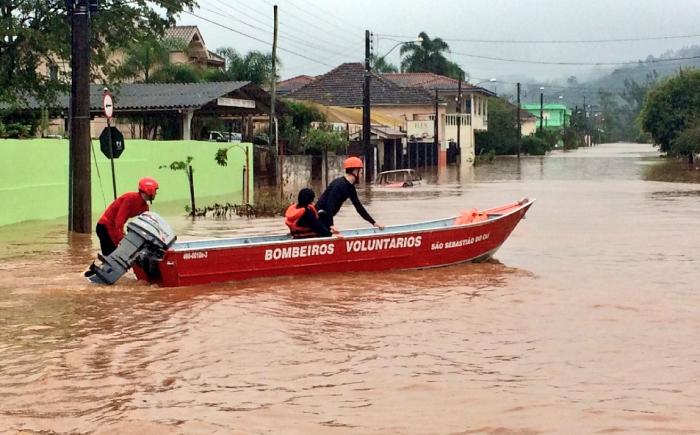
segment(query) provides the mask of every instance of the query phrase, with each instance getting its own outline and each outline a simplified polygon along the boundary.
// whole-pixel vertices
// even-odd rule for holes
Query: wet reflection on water
[[[656,161],[656,151],[648,146],[615,144],[539,158],[505,159],[474,168],[424,172],[425,185],[410,189],[361,189],[365,201],[375,218],[387,225],[447,216],[472,207],[489,207],[526,196],[539,199],[491,262],[429,270],[366,274],[342,274],[270,279],[163,290],[136,281],[131,274],[112,287],[92,287],[79,276],[98,245],[92,237],[66,235],[61,222],[0,227],[0,430],[119,433],[147,432],[154,433],[486,433],[699,432],[700,351],[696,344],[700,337],[697,218],[700,214],[697,185],[645,181],[645,169]],[[181,239],[283,232],[280,218],[190,221],[182,216],[168,217]],[[346,205],[336,221],[341,228],[367,225]]]

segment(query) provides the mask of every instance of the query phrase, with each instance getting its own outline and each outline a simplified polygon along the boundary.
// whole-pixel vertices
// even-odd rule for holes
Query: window
[[[48,68],[49,75],[49,79],[53,81],[54,81],[58,80],[58,76],[59,70],[57,65],[53,64],[50,64]]]

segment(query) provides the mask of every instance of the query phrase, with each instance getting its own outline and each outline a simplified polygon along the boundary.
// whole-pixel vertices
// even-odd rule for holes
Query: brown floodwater
[[[700,433],[700,184],[651,181],[659,162],[656,150],[646,145],[610,144],[553,155],[547,157],[507,158],[475,168],[424,174],[429,183],[416,189],[362,191],[368,209],[381,223],[392,224],[449,216],[463,209],[494,206],[528,196],[538,200],[491,262],[428,270],[364,274],[325,274],[161,290],[136,281],[131,273],[110,288],[90,285],[80,276],[98,246],[93,236],[66,236],[64,222],[28,223],[0,229],[0,433],[130,433],[155,434],[266,433],[321,434]],[[181,216],[167,217],[182,239],[284,231],[281,219],[188,220]],[[347,204],[338,216],[341,229],[366,225]]]

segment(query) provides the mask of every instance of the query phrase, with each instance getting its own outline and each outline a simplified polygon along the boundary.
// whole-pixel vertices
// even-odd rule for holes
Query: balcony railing
[[[423,138],[421,139],[434,138],[434,120],[409,120],[406,124],[407,131],[406,132],[409,138],[412,136],[418,139]]]

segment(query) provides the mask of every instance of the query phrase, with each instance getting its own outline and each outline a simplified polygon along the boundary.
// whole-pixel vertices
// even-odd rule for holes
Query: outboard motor
[[[147,274],[151,275],[158,272],[157,262],[162,260],[166,250],[175,243],[176,237],[172,229],[164,219],[154,212],[145,212],[127,224],[127,232],[115,251],[106,257],[98,255],[103,264],[93,267],[94,275],[88,277],[90,281],[100,284],[113,284],[122,276],[136,263],[143,267]]]

